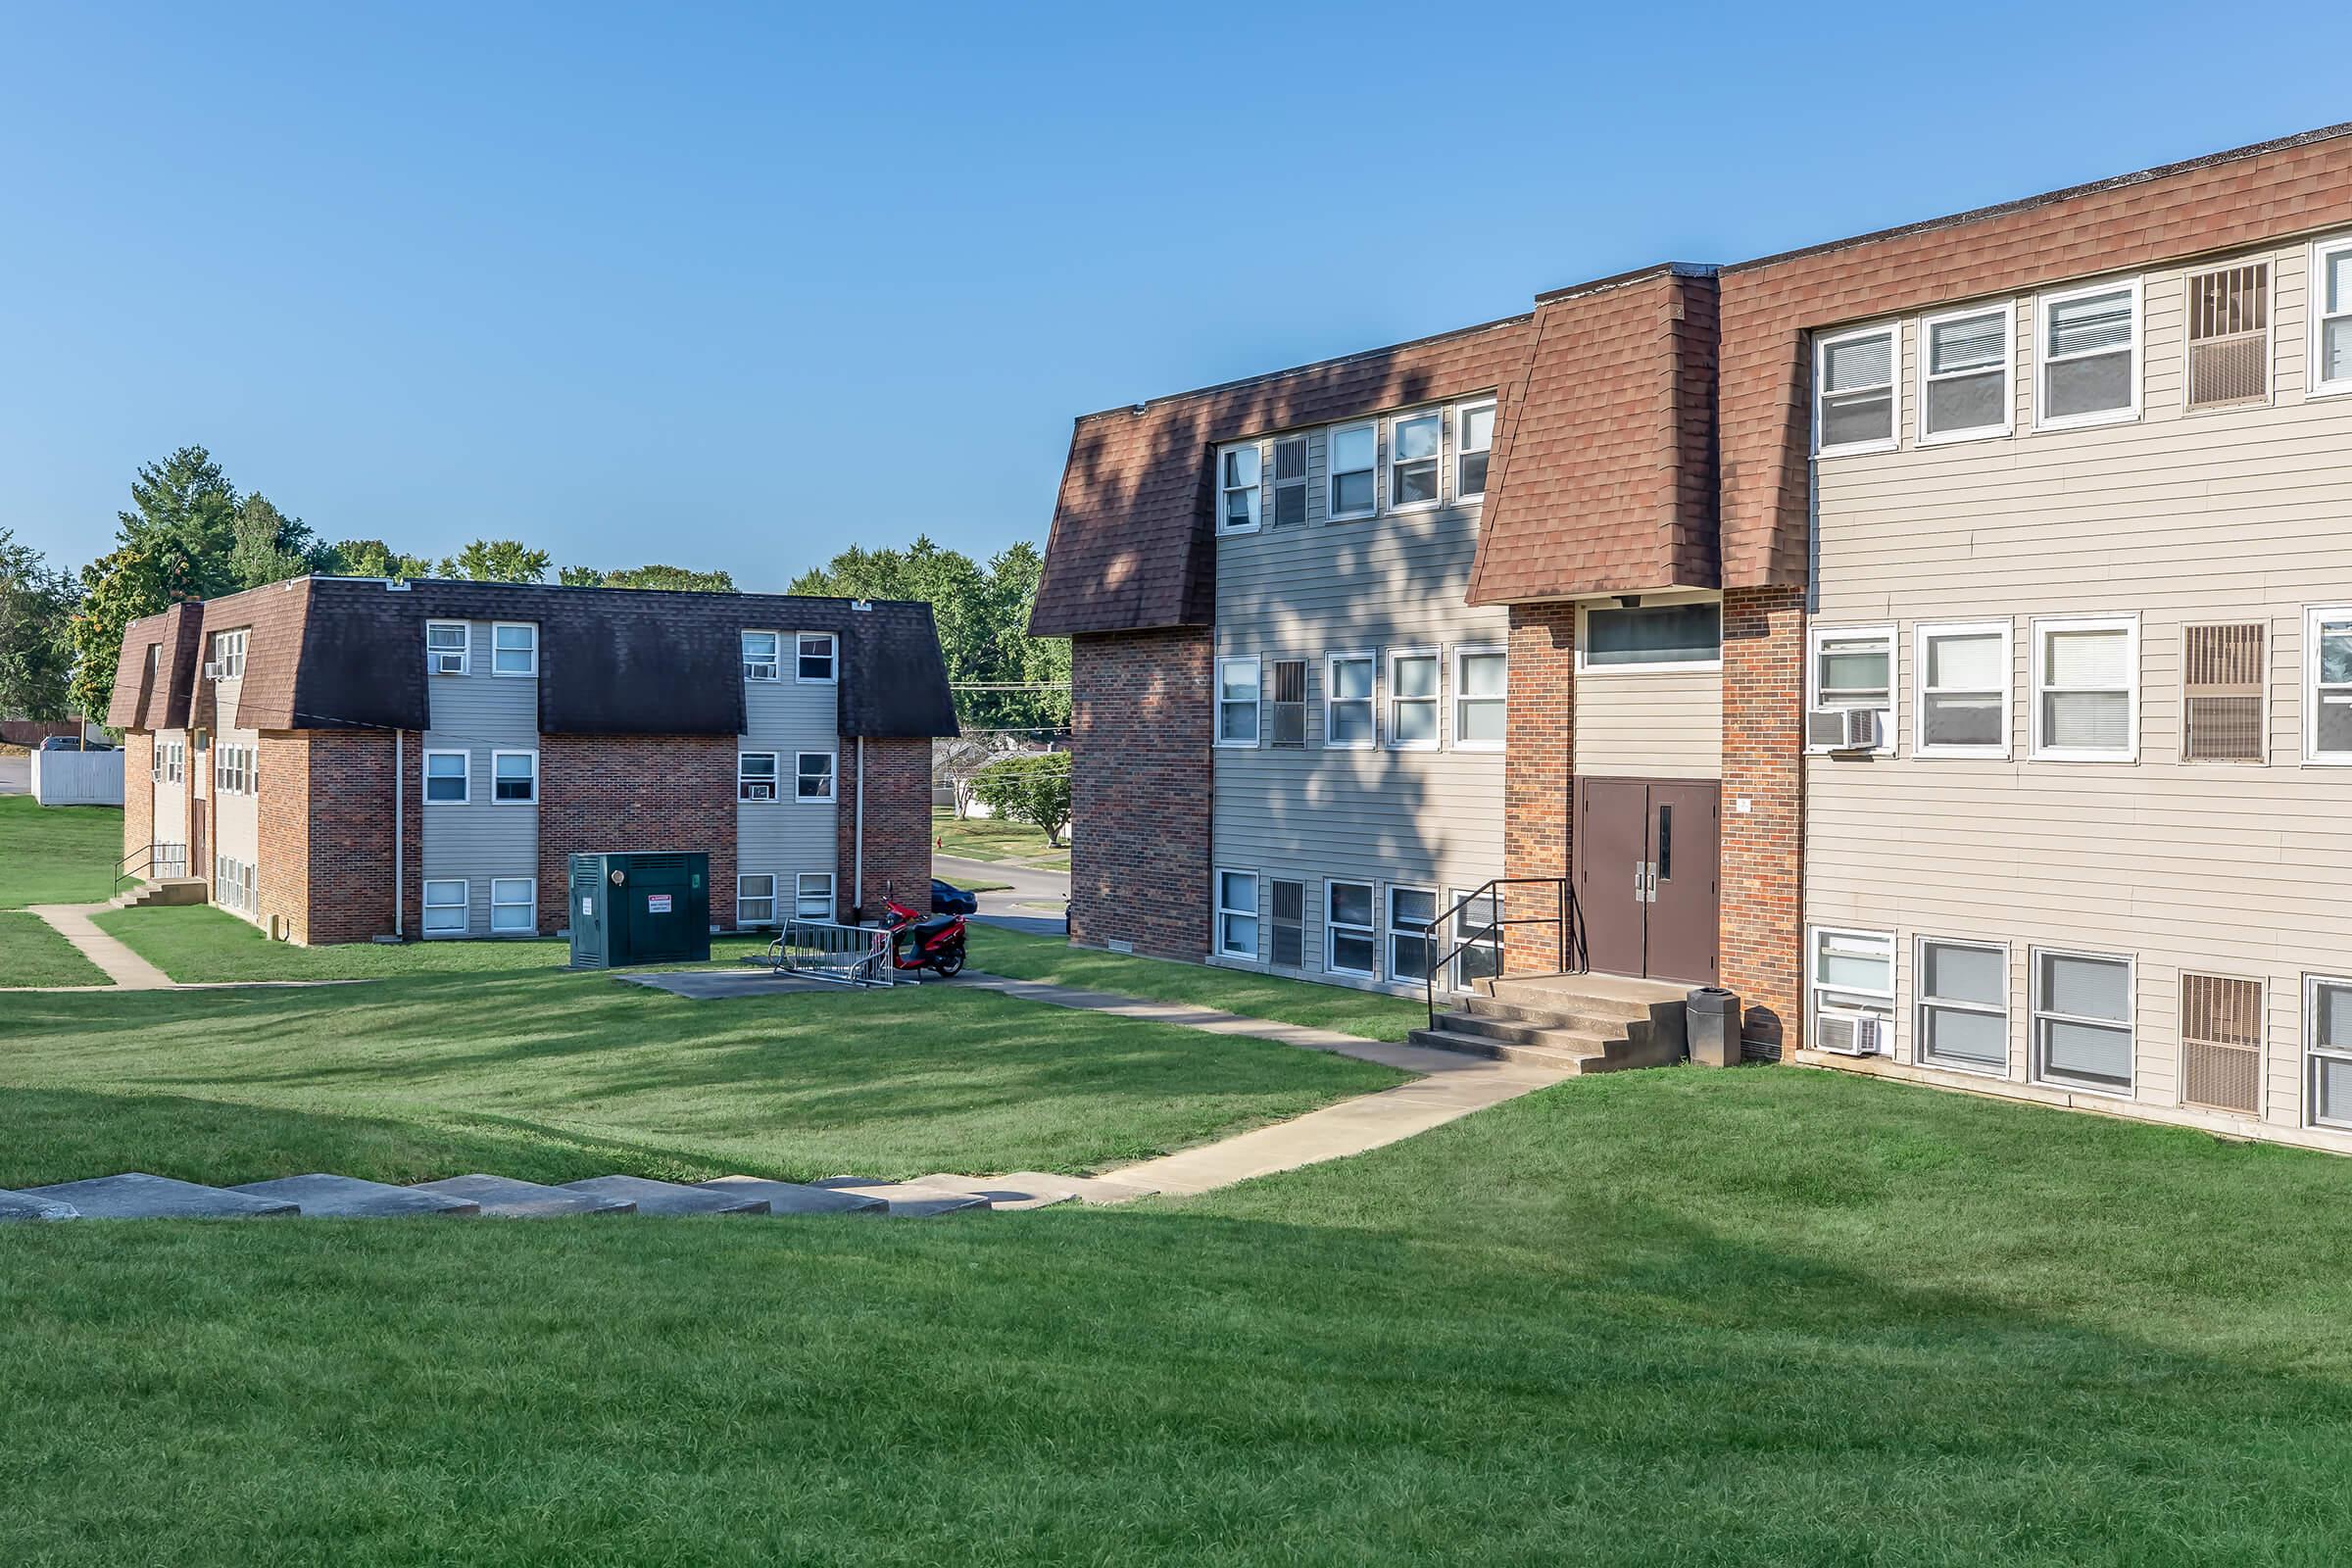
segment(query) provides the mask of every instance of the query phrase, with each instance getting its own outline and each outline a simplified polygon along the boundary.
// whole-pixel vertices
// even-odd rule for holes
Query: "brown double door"
[[[1702,984],[1715,984],[1718,974],[1719,783],[1711,780],[1579,779],[1575,782],[1574,881],[1592,971]]]

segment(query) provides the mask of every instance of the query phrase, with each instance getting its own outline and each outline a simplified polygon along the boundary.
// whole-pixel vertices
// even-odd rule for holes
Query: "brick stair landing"
[[[1484,982],[1449,1010],[1439,1012],[1435,1027],[1416,1030],[1408,1038],[1416,1045],[1581,1074],[1668,1064],[1685,1055],[1684,999],[1689,988],[1676,984],[1606,975],[1538,975]]]

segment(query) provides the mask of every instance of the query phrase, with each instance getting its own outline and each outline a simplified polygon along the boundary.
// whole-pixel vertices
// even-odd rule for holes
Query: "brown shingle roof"
[[[1226,440],[1478,392],[1510,381],[1524,357],[1530,317],[1518,318],[1082,417],[1075,426],[1031,625],[1033,635],[1050,636],[1206,624],[1214,611],[1210,490],[1214,446]]]

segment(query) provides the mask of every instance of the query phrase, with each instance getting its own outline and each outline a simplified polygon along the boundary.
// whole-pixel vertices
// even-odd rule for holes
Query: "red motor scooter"
[[[926,915],[896,901],[887,887],[883,895],[887,911],[881,926],[891,934],[892,964],[895,970],[932,970],[942,979],[952,978],[963,969],[966,957],[966,920],[962,914]]]

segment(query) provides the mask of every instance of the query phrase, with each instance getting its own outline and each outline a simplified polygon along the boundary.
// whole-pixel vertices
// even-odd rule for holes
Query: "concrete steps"
[[[327,1173],[311,1173],[220,1188],[133,1172],[0,1194],[0,1224],[86,1219],[422,1218],[543,1218],[619,1215],[777,1217],[858,1213],[913,1219],[962,1211],[1020,1210],[1065,1202],[1117,1203],[1149,1195],[1153,1189],[1105,1179],[1020,1173],[1000,1177],[932,1176],[906,1183],[844,1175],[802,1185],[734,1174],[690,1186],[617,1174],[552,1186],[479,1173],[400,1187]]]
[[[1580,1074],[1660,1065],[1679,1060],[1685,1054],[1684,987],[1623,977],[1558,975],[1490,981],[1437,1017],[1434,1027],[1416,1030],[1408,1038],[1415,1045]]]
[[[118,908],[135,908],[153,906],[202,905],[210,901],[209,885],[202,878],[166,878],[150,882],[108,901]]]

